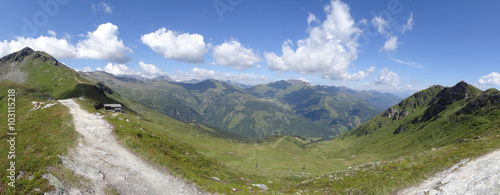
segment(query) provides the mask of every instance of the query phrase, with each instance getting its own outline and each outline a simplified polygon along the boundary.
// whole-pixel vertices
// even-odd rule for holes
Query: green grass
[[[209,192],[248,194],[262,192],[250,184],[266,184],[271,192],[281,193],[376,194],[387,194],[422,181],[434,173],[450,166],[464,158],[473,158],[499,148],[500,120],[500,109],[480,114],[460,115],[455,113],[467,103],[462,100],[450,105],[447,110],[427,123],[411,123],[426,111],[426,105],[435,94],[441,90],[439,86],[424,90],[421,95],[412,96],[396,107],[400,109],[410,109],[411,114],[403,120],[394,120],[390,118],[378,116],[367,123],[328,142],[317,142],[313,140],[289,136],[272,136],[256,142],[250,142],[235,135],[226,133],[218,129],[194,123],[180,122],[143,106],[116,93],[103,95],[102,89],[70,72],[50,68],[38,71],[52,73],[61,78],[68,79],[69,85],[64,85],[49,76],[38,75],[39,81],[29,80],[26,84],[32,88],[6,81],[0,81],[0,112],[0,118],[6,118],[6,110],[5,99],[8,88],[15,88],[21,95],[17,101],[18,125],[18,169],[26,171],[26,175],[33,175],[34,179],[30,181],[25,176],[16,181],[16,193],[43,193],[53,189],[41,175],[50,172],[68,184],[85,189],[85,179],[62,166],[58,154],[64,155],[75,142],[77,135],[72,126],[71,117],[66,107],[58,105],[46,110],[38,110],[26,116],[31,107],[31,101],[45,101],[48,96],[65,98],[84,96],[84,100],[77,99],[82,108],[90,112],[101,112],[114,127],[114,132],[121,143],[145,159],[165,168],[174,174]],[[94,109],[93,104],[98,102],[107,103],[124,103],[124,112],[113,117],[112,113]],[[14,191],[6,191],[6,171],[1,171],[0,193],[14,194]],[[7,170],[8,158],[0,158],[0,169]],[[392,133],[398,126],[406,126],[408,130],[396,135]],[[7,143],[0,141],[0,154],[7,154]],[[267,116],[261,112],[254,112],[255,118],[262,119]],[[115,194],[116,190],[108,187],[106,193]],[[489,90],[485,94],[495,95],[499,91]],[[263,123],[256,121],[260,128],[267,128]],[[455,143],[460,139],[469,139],[465,142]],[[6,121],[0,121],[0,126],[6,126]],[[4,131],[0,139],[7,139]],[[417,107],[413,110],[414,103],[421,103]],[[83,83],[76,83],[75,77]],[[213,177],[218,177],[221,181],[216,181]],[[473,140],[476,135],[482,138]],[[365,164],[379,161],[381,163]],[[243,105],[249,102],[239,102]]]
[[[46,109],[39,109],[26,116],[32,107],[31,101],[46,101],[45,97],[32,92],[36,90],[6,81],[0,81],[0,88],[0,125],[7,128],[6,101],[7,89],[16,89],[16,93],[22,94],[16,97],[16,131],[18,134],[16,137],[16,176],[20,175],[20,171],[25,171],[24,176],[16,180],[15,184],[15,188],[8,187],[7,171],[10,160],[6,157],[9,150],[8,144],[5,140],[10,139],[6,131],[0,132],[0,154],[2,154],[0,161],[0,181],[3,187],[0,190],[0,194],[36,194],[51,191],[52,187],[48,183],[42,176],[45,173],[51,173],[58,177],[63,177],[74,181],[76,180],[73,176],[66,174],[68,170],[62,166],[62,163],[58,155],[63,155],[67,153],[67,149],[74,144],[77,134],[74,130],[72,124],[72,117],[68,112],[68,108],[59,104]],[[34,176],[33,180],[29,180],[29,176]]]
[[[275,136],[259,142],[244,142],[218,138],[209,133],[211,129],[200,125],[176,121],[148,109],[143,109],[140,113],[141,119],[136,119],[137,113],[124,113],[109,121],[117,128],[116,132],[120,141],[145,158],[163,166],[177,175],[190,181],[203,189],[212,192],[231,193],[235,187],[239,193],[256,193],[255,188],[249,189],[250,184],[261,183],[266,184],[272,192],[293,193],[297,192],[342,194],[349,193],[387,194],[404,187],[416,184],[436,172],[444,169],[464,158],[473,158],[499,148],[500,144],[496,135],[500,133],[499,109],[484,115],[460,115],[454,114],[467,102],[457,101],[430,123],[420,124],[407,123],[425,112],[425,106],[418,108],[404,120],[394,120],[390,118],[376,117],[369,123],[365,124],[365,129],[372,129],[372,134],[358,136],[356,130],[331,141],[315,143],[300,138],[287,136]],[[400,125],[407,125],[410,130],[394,135],[393,130]],[[454,142],[465,138],[471,140],[480,135],[482,139],[459,143]],[[429,100],[422,97],[412,97],[416,100],[425,102]],[[125,101],[132,109],[135,103],[129,100]],[[222,183],[214,181],[211,177],[221,178]],[[205,160],[212,163],[200,164],[195,162]],[[120,117],[129,119],[130,123],[119,120]],[[377,165],[365,164],[380,161]],[[430,89],[429,96],[436,92]],[[304,164],[307,170],[302,170]]]

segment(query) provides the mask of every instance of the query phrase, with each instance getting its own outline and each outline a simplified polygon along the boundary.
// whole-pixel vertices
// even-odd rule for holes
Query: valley
[[[78,107],[94,116],[99,115],[110,125],[98,126],[94,129],[105,128],[118,139],[115,148],[124,147],[135,157],[167,171],[203,192],[248,194],[265,193],[390,194],[416,185],[438,172],[446,170],[465,159],[473,159],[498,150],[500,146],[500,92],[496,89],[481,90],[465,82],[448,87],[435,85],[393,103],[392,96],[376,92],[356,91],[340,87],[312,86],[300,81],[280,81],[244,89],[216,80],[208,80],[197,83],[174,83],[164,80],[140,80],[115,76],[100,72],[86,73],[74,71],[44,52],[27,48],[0,59],[0,90],[15,88],[18,95],[18,122],[18,175],[16,192],[38,194],[58,189],[45,178],[57,178],[63,186],[92,192],[92,177],[67,167],[67,157],[73,154],[71,148],[78,148],[81,140],[88,139],[77,130],[78,126],[72,119],[79,116],[71,107]],[[122,192],[119,177],[103,170],[104,178],[110,175],[108,186],[97,188],[104,193]],[[56,104],[46,109],[31,110],[33,101],[49,103],[49,98],[68,101],[66,105]],[[97,103],[120,103],[123,107],[121,113],[117,114],[93,107]],[[4,103],[7,95],[0,95],[0,116],[5,119],[7,107]],[[105,137],[85,141],[97,145],[106,143]],[[0,142],[0,153],[7,153],[7,142]],[[8,169],[7,159],[1,158],[0,165],[1,169]],[[101,154],[96,149],[88,159],[96,158]],[[12,79],[12,74],[24,75],[23,80]],[[115,164],[116,170],[127,169],[127,165]],[[0,172],[2,185],[6,184],[5,172]],[[11,193],[7,188],[0,185],[0,193]],[[6,132],[1,132],[0,137],[6,138]],[[0,125],[6,125],[6,121],[0,121]]]
[[[82,76],[89,80],[103,83],[124,96],[139,102],[152,109],[160,112],[175,119],[187,122],[196,122],[219,128],[248,138],[253,141],[275,135],[295,135],[310,138],[331,139],[365,122],[383,110],[397,103],[401,99],[393,95],[369,91],[357,91],[341,87],[312,86],[299,80],[281,81],[242,89],[227,83],[215,80],[208,80],[197,83],[177,83],[169,81],[165,77],[151,80],[141,80],[125,77],[118,77],[102,72],[93,72],[89,73],[79,72]]]

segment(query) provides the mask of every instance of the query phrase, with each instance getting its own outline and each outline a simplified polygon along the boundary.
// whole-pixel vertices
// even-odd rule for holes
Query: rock
[[[423,121],[427,121],[437,116],[441,112],[445,110],[448,106],[452,104],[456,101],[468,98],[468,97],[472,96],[471,90],[468,88],[470,87],[467,83],[463,82],[459,82],[454,86],[445,88],[442,90],[431,100],[430,105],[431,105],[425,112],[422,119]]]
[[[42,175],[42,178],[48,179],[50,185],[53,185],[55,188],[55,190],[44,194],[53,195],[61,195],[65,194],[66,189],[65,188],[63,184],[63,182],[53,175],[49,173],[46,173]]]
[[[89,166],[83,165],[68,158],[64,156],[58,156],[60,157],[62,161],[64,166],[69,169],[73,170],[77,173],[83,175],[87,177],[95,180],[96,179],[100,180],[104,179],[104,175],[101,171]]]
[[[268,190],[268,187],[264,184],[252,184],[252,186],[254,186],[266,191]]]
[[[394,134],[398,134],[402,132],[406,129],[406,126],[400,126],[392,133]]]
[[[21,169],[20,173],[16,178],[16,180],[22,177],[23,177],[26,172],[22,170]]]
[[[473,138],[475,139],[480,139],[481,137],[480,136],[476,136],[476,137]]]
[[[476,98],[468,103],[459,111],[458,110],[458,114],[470,114],[475,112],[484,113],[496,108],[495,107],[494,105],[500,105],[500,94],[490,95],[492,94],[486,94]]]
[[[398,120],[403,118],[409,115],[409,111],[405,110],[400,110],[393,108],[389,108],[384,112],[382,116],[384,117],[393,118],[393,120]]]
[[[216,180],[217,182],[221,182],[221,180],[220,179],[216,177],[212,177],[212,179]]]

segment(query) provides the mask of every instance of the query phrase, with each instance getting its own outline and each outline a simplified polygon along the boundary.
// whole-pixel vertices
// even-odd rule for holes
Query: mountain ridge
[[[122,92],[121,94],[135,94],[128,97],[138,101],[175,119],[190,122],[198,122],[225,129],[238,134],[260,139],[268,136],[285,134],[330,139],[360,124],[382,111],[367,104],[362,100],[357,100],[358,96],[375,97],[368,92],[360,92],[357,97],[350,95],[350,103],[343,106],[342,112],[337,112],[333,107],[341,105],[333,103],[334,99],[324,91],[332,90],[337,88],[312,86],[299,80],[279,81],[267,85],[263,84],[244,89],[222,81],[211,79],[196,83],[181,83],[155,79],[147,81],[120,78],[112,75],[95,72],[91,73],[81,73],[86,79],[94,79]],[[301,98],[304,94],[295,92],[301,89],[313,89],[308,94],[316,94],[312,101],[301,102],[294,99]],[[274,92],[281,94],[266,95],[255,90],[260,87],[278,89]],[[323,109],[312,106],[320,103],[325,104],[331,104]],[[347,118],[335,121],[323,119],[332,117],[330,116]],[[324,113],[332,111],[329,115]],[[341,94],[349,94],[347,91]],[[382,94],[376,97],[384,97]],[[396,99],[395,95],[390,98]],[[341,90],[350,91],[343,88]]]

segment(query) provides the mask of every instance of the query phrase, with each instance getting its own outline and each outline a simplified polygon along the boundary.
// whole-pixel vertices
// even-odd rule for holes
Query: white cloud
[[[414,24],[413,13],[411,12],[408,21],[407,19],[407,23],[403,26],[401,32],[402,30],[403,35],[407,30],[412,31],[413,26]]]
[[[368,82],[358,86],[354,86],[352,87],[358,90],[375,90],[380,92],[389,93],[396,95],[398,95],[401,97],[406,97],[416,92],[428,88],[424,86],[402,85],[382,85]]]
[[[358,72],[351,75],[349,75],[347,80],[357,81],[362,80],[366,78],[371,75],[371,72],[372,74],[375,70],[375,67],[371,66],[367,71],[358,71]]]
[[[91,4],[92,9],[95,15],[96,12],[97,14],[97,11],[102,11],[107,14],[112,14],[112,10],[110,4],[102,2],[101,2],[96,6],[95,4]]]
[[[88,67],[84,67],[83,70],[83,72],[92,72],[93,71],[92,68],[91,68],[87,66]]]
[[[178,82],[189,81],[195,79],[197,80],[214,79],[222,81],[226,81],[229,80],[233,82],[238,82],[244,84],[249,84],[251,85],[265,83],[271,81],[267,78],[268,77],[242,73],[238,74],[224,73],[220,72],[216,72],[212,70],[208,70],[195,67],[189,72],[178,71],[175,75],[171,76],[172,79]]]
[[[52,30],[48,30],[48,34],[53,37],[56,37],[57,33],[56,32]]]
[[[302,77],[300,78],[299,79],[299,80],[306,83],[310,83],[310,81],[303,77]]]
[[[387,68],[383,68],[383,69],[379,71],[379,77],[375,82],[376,85],[388,85],[395,86],[399,85],[400,81],[398,76],[397,74],[393,72],[388,70]]]
[[[478,82],[477,84],[482,85],[490,85],[488,86],[496,85],[500,85],[500,74],[497,72],[492,72],[492,73],[481,77]]]
[[[103,69],[98,68],[97,70],[104,70],[104,71],[114,75],[140,75],[140,72],[129,69],[125,64],[117,64],[113,65],[112,63],[108,63]]]
[[[109,22],[105,24],[101,24],[94,32],[88,32],[85,40],[78,42],[77,46],[78,54],[78,58],[102,59],[106,60],[120,63],[124,63],[130,61],[130,58],[127,56],[128,52],[132,53],[133,51],[129,48],[124,45],[122,40],[119,40],[117,36],[118,32],[118,27]]]
[[[89,32],[83,36],[86,39],[81,40],[75,45],[71,44],[67,39],[59,39],[54,36],[50,37],[44,36],[40,36],[37,38],[32,38],[18,37],[14,40],[0,42],[0,54],[1,56],[18,51],[27,46],[35,50],[39,50],[47,52],[57,58],[80,59],[100,59],[120,63],[124,63],[130,61],[130,57],[128,57],[128,53],[132,53],[133,51],[124,45],[122,40],[119,40],[117,36],[118,32],[118,27],[110,23],[102,24],[93,32]]]
[[[213,49],[213,57],[217,63],[229,67],[233,67],[237,69],[248,69],[254,66],[257,62],[261,61],[260,57],[259,57],[250,49],[243,47],[237,40],[233,40],[229,42],[224,42],[223,44],[215,46]]]
[[[311,25],[311,23],[320,23],[320,21],[314,14],[310,13],[309,14],[309,15],[307,19],[308,26],[309,25]]]
[[[102,2],[101,3],[100,1],[99,6],[103,8],[105,13],[110,14],[112,14],[112,10],[109,4]]]
[[[333,0],[330,5],[324,7],[327,17],[320,25],[308,29],[309,37],[297,41],[297,47],[295,50],[291,47],[295,45],[289,40],[285,41],[282,46],[282,56],[278,56],[273,52],[265,52],[264,55],[268,64],[268,69],[279,72],[284,72],[293,71],[301,74],[318,75],[335,80],[364,79],[359,76],[368,74],[361,71],[353,75],[349,74],[349,67],[354,60],[357,59],[357,40],[362,31],[357,27],[349,12],[349,6],[339,0]]]
[[[412,67],[416,68],[423,69],[424,67],[414,62],[409,61],[405,61],[398,59],[393,58],[389,58],[389,59],[398,63],[406,65]]]
[[[398,41],[398,37],[396,36],[392,36],[390,37],[389,37],[387,41],[385,43],[383,47],[379,50],[380,52],[385,51],[392,51],[397,49]]]
[[[140,76],[146,78],[154,78],[158,76],[167,76],[167,73],[162,71],[161,69],[156,66],[152,64],[147,64],[142,61],[139,61],[139,65],[140,71],[138,70],[134,70],[130,69],[127,65],[123,64],[115,64],[109,63],[103,68],[99,67],[95,69],[98,71],[104,71],[111,74],[118,76],[121,75],[125,75]],[[92,71],[92,69],[88,67],[85,67],[83,71],[88,72]]]
[[[146,34],[141,36],[141,41],[145,44],[149,46],[152,50],[159,54],[168,59],[172,59],[180,61],[184,61],[197,64],[204,62],[204,56],[207,52],[206,44],[205,44],[203,36],[198,34],[179,33],[174,31],[168,30],[168,32],[165,28],[161,28],[156,31],[148,34]]]
[[[161,69],[152,64],[147,64],[142,61],[140,61],[139,64],[141,71],[141,73],[140,73],[143,77],[152,78],[159,76],[166,75],[167,75],[167,73],[162,71]]]
[[[372,20],[372,24],[377,30],[380,34],[384,35],[388,34],[387,28],[388,30],[388,25],[389,25],[387,21],[380,16],[375,16]]]

